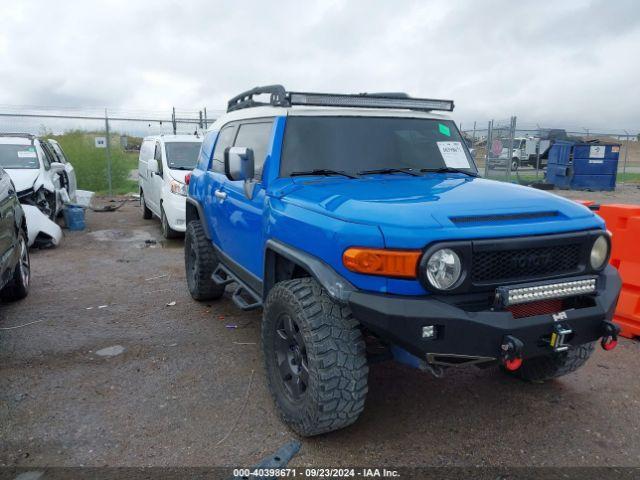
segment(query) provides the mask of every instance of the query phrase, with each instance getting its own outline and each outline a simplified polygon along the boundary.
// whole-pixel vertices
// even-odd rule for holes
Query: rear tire
[[[506,372],[523,380],[531,382],[542,382],[565,375],[575,371],[587,362],[594,350],[595,343],[588,343],[573,348],[568,351],[534,358],[524,361],[519,369],[513,372]]]
[[[277,283],[269,293],[264,310],[262,326],[262,346],[266,372],[270,391],[282,420],[293,430],[303,436],[312,436],[343,428],[355,422],[364,408],[367,391],[368,368],[363,337],[357,321],[353,317],[348,307],[335,303],[316,281],[309,277]]]
[[[146,203],[144,198],[144,194],[141,190],[140,197],[140,203],[142,208],[142,212],[143,218],[147,220],[152,218],[152,212],[146,205]]]
[[[30,278],[30,260],[26,234],[21,231],[20,233],[19,240],[20,258],[18,263],[15,268],[12,280],[0,293],[0,298],[7,301],[14,301],[23,299],[28,295]]]
[[[163,236],[167,239],[174,239],[180,237],[181,233],[172,229],[169,224],[164,210],[161,205],[161,224],[162,232]]]
[[[186,277],[189,291],[193,299],[200,301],[219,299],[224,294],[225,288],[214,283],[211,277],[219,262],[212,245],[207,238],[199,221],[194,220],[189,223],[186,230],[185,241],[185,263]]]

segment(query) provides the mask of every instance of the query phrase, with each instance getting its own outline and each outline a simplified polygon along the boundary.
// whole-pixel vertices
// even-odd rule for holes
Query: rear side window
[[[68,163],[68,161],[65,156],[64,153],[59,145],[59,144],[54,143],[50,143],[50,144],[56,155],[61,163]]]
[[[251,148],[254,154],[255,168],[255,175],[257,179],[261,178],[262,170],[271,141],[271,137],[273,121],[271,120],[265,122],[253,122],[240,125],[238,133],[234,145],[241,147]]]
[[[43,164],[45,169],[48,170],[50,169],[51,163],[55,162],[56,160],[48,145],[41,141],[40,146],[43,152]]]
[[[218,136],[213,154],[213,159],[211,169],[215,172],[224,173],[224,154],[225,148],[232,147],[236,129],[236,125],[226,125],[220,132]]]

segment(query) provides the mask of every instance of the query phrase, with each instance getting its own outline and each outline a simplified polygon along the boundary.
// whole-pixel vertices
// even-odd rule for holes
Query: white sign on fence
[[[96,137],[94,138],[95,142],[95,147],[98,148],[106,148],[106,137]]]

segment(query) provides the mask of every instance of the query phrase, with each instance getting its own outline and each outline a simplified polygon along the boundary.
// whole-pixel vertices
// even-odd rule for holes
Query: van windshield
[[[37,154],[35,148],[31,145],[22,145],[0,144],[0,166],[6,169],[39,169],[39,164]]]
[[[316,170],[332,170],[355,174],[376,170],[401,169],[417,171],[434,171],[447,168],[463,170],[473,173],[477,171],[469,152],[454,123],[448,120],[413,118],[377,117],[289,116],[287,120],[282,157],[280,175],[284,177]]]
[[[165,147],[167,163],[169,169],[184,170],[193,170],[195,167],[197,162],[201,144],[200,142],[166,142]]]

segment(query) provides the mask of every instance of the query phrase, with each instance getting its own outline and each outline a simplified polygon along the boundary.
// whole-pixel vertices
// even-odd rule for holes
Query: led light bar
[[[596,291],[596,278],[587,278],[583,279],[541,285],[506,287],[499,287],[496,291],[496,296],[499,303],[503,306],[507,306],[533,302],[542,300],[563,298],[593,293]]]
[[[327,106],[340,107],[375,108],[405,109],[427,111],[435,110],[448,111],[453,111],[455,103],[451,100],[421,99],[406,96],[366,94],[353,95],[314,93],[288,92],[288,97],[291,105]]]

